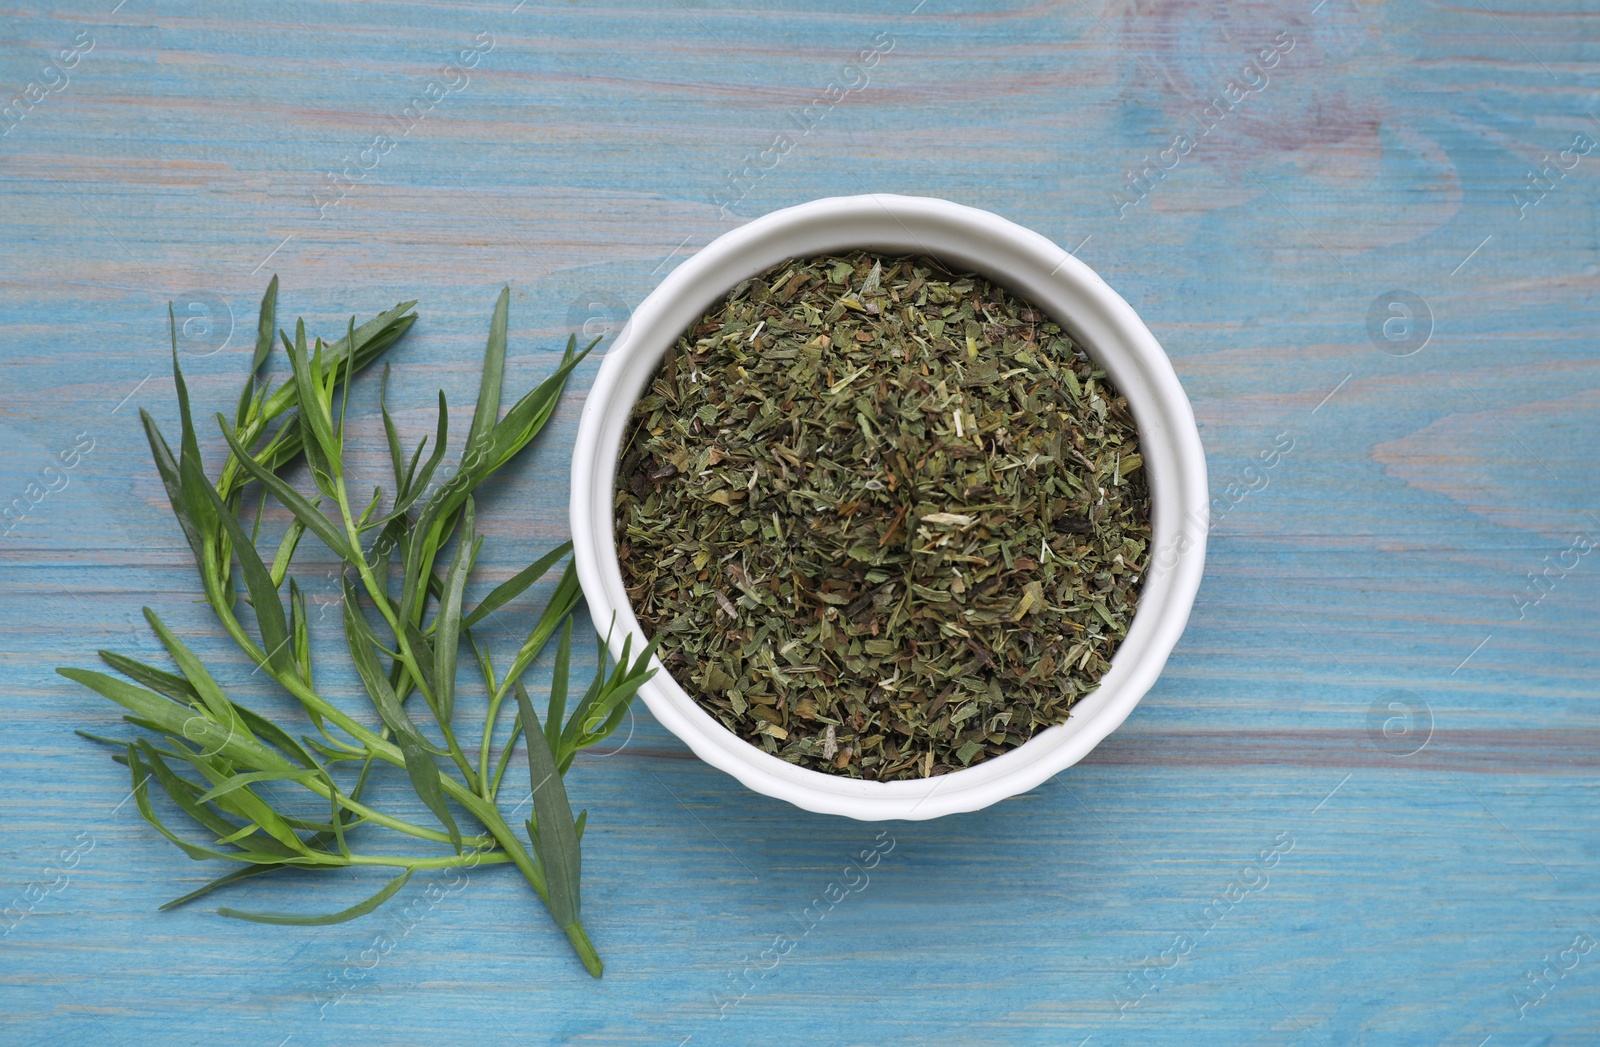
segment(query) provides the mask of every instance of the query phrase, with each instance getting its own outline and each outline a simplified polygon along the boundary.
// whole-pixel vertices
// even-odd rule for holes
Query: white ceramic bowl
[[[1043,236],[987,212],[932,198],[867,195],[822,199],[769,214],[721,236],[675,269],[638,307],[604,359],[582,410],[573,461],[570,513],[577,573],[595,623],[615,623],[609,642],[614,656],[630,632],[637,651],[644,636],[626,596],[614,542],[614,480],[621,442],[631,411],[666,350],[713,302],[741,281],[788,259],[865,248],[889,254],[924,254],[993,279],[1047,311],[1102,366],[1129,401],[1137,424],[1153,506],[1152,568],[1145,573],[1136,616],[1097,689],[1078,700],[1065,724],[1044,730],[1016,749],[973,766],[929,779],[882,782],[854,780],[792,765],[737,737],[701,708],[663,668],[639,692],[656,718],[705,761],[757,791],[811,811],[868,820],[921,819],[976,810],[1032,788],[1083,757],[1124,720],[1157,678],[1185,625],[1202,576],[1208,504],[1205,462],[1191,407],[1163,350],[1132,308],[1083,263]]]

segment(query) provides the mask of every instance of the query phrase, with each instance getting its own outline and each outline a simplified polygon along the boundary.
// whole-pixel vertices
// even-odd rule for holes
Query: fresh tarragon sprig
[[[570,338],[560,368],[500,415],[509,292],[503,289],[493,313],[477,401],[463,450],[447,477],[433,483],[445,457],[449,411],[442,391],[431,453],[426,435],[407,457],[383,395],[379,400],[396,485],[387,503],[380,486],[363,505],[352,501],[344,454],[350,382],[415,323],[414,302],[401,303],[330,343],[276,330],[277,277],[262,299],[255,352],[232,419],[216,417],[230,451],[214,481],[203,468],[188,390],[178,364],[174,321],[172,360],[182,432],[176,454],[148,413],[140,412],[158,472],[199,569],[205,595],[225,631],[252,662],[299,702],[316,734],[300,734],[230,699],[227,689],[149,607],[144,615],[175,664],[176,673],[106,650],[100,657],[126,679],[77,667],[57,670],[128,710],[124,719],[158,736],[109,741],[129,770],[141,816],[193,859],[236,863],[241,867],[162,907],[178,906],[227,885],[284,867],[315,869],[384,866],[401,870],[380,892],[342,911],[315,916],[216,910],[226,916],[266,923],[312,925],[342,922],[371,912],[395,895],[418,869],[513,863],[540,896],[592,975],[604,969],[580,919],[580,844],[587,812],[573,816],[562,780],[578,751],[611,735],[649,670],[653,644],[631,659],[628,643],[611,670],[601,642],[595,677],[568,712],[572,615],[582,597],[571,562],[503,675],[473,627],[524,592],[572,550],[564,542],[467,608],[463,597],[482,543],[473,493],[533,439],[549,419],[569,375],[586,354]],[[308,530],[342,560],[344,638],[375,717],[358,715],[314,679],[305,595],[289,573],[300,541]],[[396,817],[362,801],[368,782],[380,764],[402,769],[439,829]],[[525,822],[529,847],[507,823],[496,798],[519,736],[526,740],[534,816]],[[462,745],[457,699],[462,648],[469,650],[487,699],[475,751]],[[520,679],[559,629],[553,679],[542,725]],[[426,857],[356,852],[377,829],[446,847],[444,853]],[[200,833],[189,839],[168,827],[151,799],[152,780]],[[291,512],[291,521],[275,548],[262,545],[263,510],[269,498]],[[280,338],[293,376],[274,390],[261,373]],[[516,699],[511,733],[495,753],[495,737],[507,696]],[[315,489],[305,493],[285,476],[303,458]],[[327,806],[327,820],[305,817],[308,802]],[[482,831],[462,831],[461,812]],[[425,713],[406,702],[420,694]]]

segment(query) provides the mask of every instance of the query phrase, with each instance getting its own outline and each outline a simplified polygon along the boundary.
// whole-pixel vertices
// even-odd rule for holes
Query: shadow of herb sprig
[[[230,452],[214,482],[203,466],[173,330],[173,368],[182,431],[176,455],[147,411],[140,414],[157,468],[197,564],[206,598],[224,629],[251,661],[299,701],[317,735],[302,735],[234,701],[188,646],[147,607],[144,614],[178,669],[177,674],[107,650],[100,657],[126,679],[74,667],[57,671],[125,708],[125,720],[158,736],[119,740],[78,733],[119,748],[141,816],[191,858],[239,864],[239,868],[162,907],[177,906],[244,879],[286,867],[317,869],[383,866],[401,870],[382,890],[348,909],[316,916],[217,909],[224,916],[272,924],[322,925],[370,914],[399,891],[418,869],[513,863],[541,897],[591,975],[604,969],[580,919],[580,847],[587,811],[574,818],[562,780],[578,751],[612,735],[649,670],[653,644],[631,659],[629,643],[608,672],[605,643],[599,643],[596,675],[568,713],[572,615],[582,595],[571,562],[503,675],[472,627],[522,593],[572,551],[565,541],[466,609],[463,596],[482,545],[473,492],[528,444],[546,424],[573,369],[592,348],[569,342],[559,368],[500,416],[509,290],[501,292],[491,322],[475,410],[455,471],[429,491],[445,455],[449,411],[442,391],[436,432],[407,456],[386,403],[387,367],[379,400],[396,487],[385,513],[381,486],[359,510],[350,496],[343,456],[350,384],[415,323],[414,302],[399,303],[331,343],[278,331],[293,377],[275,389],[260,375],[274,345],[278,280],[273,276],[261,303],[256,349],[232,420],[216,415]],[[344,711],[314,684],[305,599],[289,571],[307,530],[342,560],[343,622],[349,653],[379,722],[371,725]],[[415,824],[362,802],[377,765],[400,767],[441,828]],[[535,815],[526,822],[529,848],[507,824],[496,799],[519,736],[526,740]],[[463,641],[483,680],[488,700],[475,753],[458,739],[457,678]],[[382,830],[449,847],[442,855],[421,857],[353,852],[350,837]],[[542,726],[520,678],[559,630],[553,680]],[[152,779],[208,839],[197,843],[168,828],[151,801]],[[267,496],[289,510],[293,518],[268,560],[258,546]],[[326,822],[294,816],[265,784],[297,788],[329,806]],[[516,704],[510,735],[495,755],[494,737],[508,695]],[[316,490],[303,494],[283,473],[303,457]],[[432,727],[420,727],[406,704],[419,693]],[[240,580],[255,628],[239,618]],[[465,812],[483,832],[462,832],[456,812]]]

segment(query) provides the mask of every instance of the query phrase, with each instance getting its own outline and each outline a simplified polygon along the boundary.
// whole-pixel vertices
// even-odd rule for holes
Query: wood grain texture
[[[11,0],[0,14],[0,503],[27,506],[0,545],[0,628],[6,753],[0,783],[0,1041],[9,1044],[825,1044],[1516,1045],[1600,1043],[1600,952],[1564,953],[1579,935],[1599,943],[1600,555],[1531,581],[1600,524],[1597,181],[1600,110],[1593,5],[1075,0],[1006,6],[959,0],[717,4],[707,2]],[[212,629],[136,422],[139,405],[173,424],[165,303],[193,319],[182,358],[203,414],[230,406],[267,276],[282,275],[282,312],[326,333],[413,295],[424,318],[393,355],[392,403],[426,406],[439,386],[465,404],[497,287],[512,285],[510,380],[523,386],[549,369],[571,327],[619,321],[683,257],[749,217],[815,197],[868,191],[937,195],[993,210],[1074,248],[1139,310],[1172,357],[1202,424],[1219,512],[1193,620],[1161,680],[1124,727],[1079,766],[993,810],[928,823],[867,826],[793,811],[704,766],[638,709],[620,752],[580,762],[568,785],[588,809],[585,914],[609,973],[591,983],[524,885],[503,869],[477,871],[460,892],[417,878],[389,909],[336,928],[265,928],[156,906],[206,877],[137,818],[122,770],[70,730],[115,727],[107,704],[52,673],[106,648],[153,654],[138,608],[156,606],[248,702],[287,709]],[[566,463],[589,362],[540,445],[486,501],[485,587],[558,538],[565,525]],[[364,885],[299,876],[237,888],[238,908],[342,908]],[[865,886],[808,929],[803,913],[882,830],[894,841]],[[1397,289],[1427,302],[1430,338],[1418,352],[1368,329]],[[864,49],[893,46],[807,133],[804,116]],[[491,45],[420,117],[405,112],[461,50]],[[1295,443],[1258,491],[1228,490],[1281,432]],[[733,989],[748,961],[783,933],[800,937],[781,965]],[[65,487],[29,497],[59,453],[90,439]],[[331,601],[327,556],[309,548],[301,580]],[[360,433],[358,469],[381,467],[381,432]],[[412,438],[433,425],[428,409],[397,416]],[[774,166],[758,158],[780,133],[797,141]],[[92,40],[64,76],[44,63]],[[395,143],[364,170],[361,152],[386,133]]]

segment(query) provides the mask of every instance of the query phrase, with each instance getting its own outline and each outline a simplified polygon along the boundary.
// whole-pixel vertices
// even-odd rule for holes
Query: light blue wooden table
[[[857,1044],[1512,1045],[1600,1043],[1600,670],[1600,355],[1596,349],[1600,11],[1491,0],[1449,6],[1314,0],[1197,5],[1091,0],[1003,8],[959,0],[792,4],[159,0],[18,0],[0,15],[0,499],[0,654],[5,683],[0,742],[0,1042],[7,1044]],[[284,311],[335,337],[347,318],[418,296],[423,320],[394,354],[393,403],[426,404],[439,386],[465,404],[497,287],[513,286],[511,371],[522,385],[547,371],[571,328],[607,329],[694,249],[749,217],[810,198],[875,190],[936,195],[997,211],[1072,248],[1138,308],[1172,357],[1202,423],[1218,508],[1204,588],[1168,670],[1126,725],[1077,768],[988,812],[918,824],[864,825],[790,810],[700,763],[639,709],[621,752],[580,762],[568,786],[589,811],[585,914],[609,973],[591,982],[520,879],[496,867],[455,886],[416,880],[394,907],[334,928],[266,928],[158,905],[206,876],[138,819],[124,771],[72,729],[115,730],[111,706],[53,674],[104,647],[153,656],[137,608],[156,605],[250,702],[287,709],[215,631],[136,423],[139,405],[173,424],[165,303],[186,321],[182,357],[203,414],[226,408],[247,360],[256,303],[270,273],[282,274]],[[546,437],[496,494],[486,576],[503,576],[562,534],[568,450],[590,361]],[[881,832],[894,846],[855,892],[739,996],[739,972]],[[304,876],[252,882],[230,899],[242,909],[338,908],[360,892]],[[1293,441],[1273,469],[1245,470],[1276,442]],[[380,437],[368,429],[357,458],[378,469]],[[417,409],[399,417],[413,435],[432,423]]]

